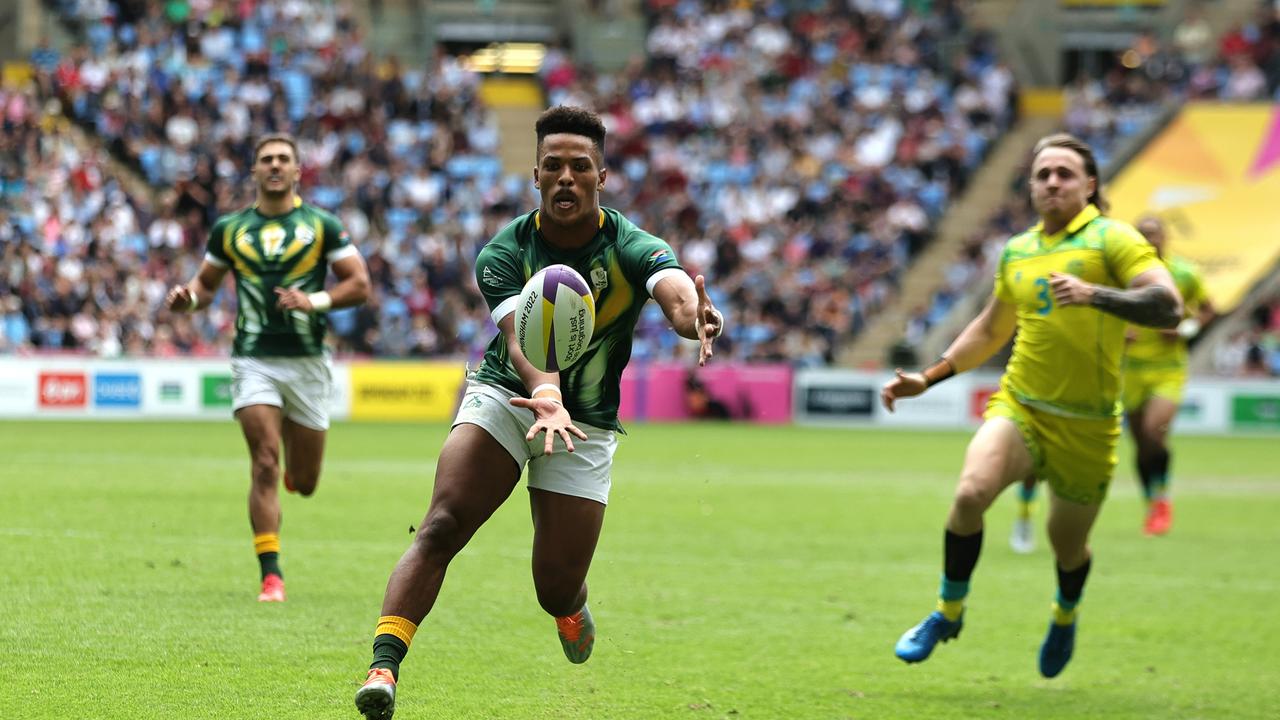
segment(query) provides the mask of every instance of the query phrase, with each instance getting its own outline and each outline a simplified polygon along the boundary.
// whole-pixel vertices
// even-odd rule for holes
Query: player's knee
[[[279,471],[278,453],[260,450],[252,455],[252,476],[255,483],[275,485],[278,477]]]
[[[414,547],[417,551],[433,558],[448,560],[461,550],[466,541],[460,523],[454,515],[446,510],[433,510],[425,520],[415,538]]]
[[[956,511],[965,516],[981,516],[990,505],[995,495],[988,490],[984,483],[974,478],[962,478],[954,496],[953,503]]]

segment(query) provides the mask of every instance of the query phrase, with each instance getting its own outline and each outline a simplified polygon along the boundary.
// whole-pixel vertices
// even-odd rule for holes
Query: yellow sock
[[[259,555],[268,552],[274,552],[278,553],[280,549],[279,533],[261,533],[255,534],[254,539],[255,553]]]
[[[1065,610],[1056,602],[1052,603],[1053,617],[1053,622],[1058,625],[1070,625],[1075,621],[1076,615],[1076,608]]]
[[[937,610],[942,613],[947,620],[953,622],[957,621],[962,615],[964,607],[964,600],[944,600],[940,598],[937,605]]]
[[[410,645],[418,627],[416,624],[404,618],[396,616],[381,616],[379,620],[375,632],[375,637],[381,635],[388,634],[398,638],[405,644],[406,648]]]

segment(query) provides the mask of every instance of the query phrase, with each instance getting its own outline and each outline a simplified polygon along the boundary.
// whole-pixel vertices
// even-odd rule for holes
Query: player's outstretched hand
[[[715,308],[705,288],[705,279],[703,275],[697,275],[694,279],[698,300],[697,313],[698,338],[700,342],[699,361],[699,366],[704,366],[706,362],[713,354],[712,347],[715,339],[720,336],[724,328],[724,318],[722,313]]]
[[[1074,275],[1056,272],[1051,272],[1049,284],[1056,304],[1061,306],[1072,305],[1089,305],[1093,296],[1094,286]]]
[[[192,309],[193,301],[193,296],[190,289],[187,285],[179,284],[171,288],[165,299],[165,307],[171,311],[188,312]]]
[[[898,367],[895,371],[895,377],[887,382],[882,388],[881,395],[882,404],[888,411],[893,412],[895,403],[897,399],[916,396],[921,394],[927,389],[927,384],[922,373],[904,373],[902,369]]]
[[[535,398],[513,397],[510,401],[511,405],[532,410],[535,416],[535,421],[526,436],[526,440],[531,441],[541,432],[545,432],[544,455],[553,454],[554,439],[558,436],[562,439],[568,452],[574,452],[574,446],[570,434],[582,440],[588,439],[587,435],[572,423],[572,419],[562,403],[554,399],[541,397]]]
[[[277,307],[282,310],[300,310],[306,312],[312,312],[314,308],[307,293],[295,288],[275,287],[274,291],[278,298]]]

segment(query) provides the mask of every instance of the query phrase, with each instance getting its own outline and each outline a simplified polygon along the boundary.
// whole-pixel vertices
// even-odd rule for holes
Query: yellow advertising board
[[[465,365],[460,362],[380,362],[376,363],[354,363],[350,364],[351,396],[351,419],[358,420],[450,420],[454,417],[461,387],[465,379]]]
[[[1280,107],[1267,104],[1229,104],[1205,102],[1187,104],[1176,117],[1106,188],[1112,206],[1109,215],[1132,223],[1148,212],[1164,218],[1168,231],[1168,252],[1192,261],[1203,271],[1210,299],[1221,312],[1234,308],[1251,288],[1280,262]]]

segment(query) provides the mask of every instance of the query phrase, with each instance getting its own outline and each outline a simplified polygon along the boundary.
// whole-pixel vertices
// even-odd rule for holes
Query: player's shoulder
[[[518,254],[522,248],[532,243],[536,229],[536,210],[516,217],[490,238],[481,249],[480,254],[485,257],[492,257],[496,255],[511,255]]]
[[[638,239],[653,238],[651,234],[642,229],[618,210],[602,206],[601,210],[604,216],[604,231],[620,244],[628,243]]]
[[[341,225],[341,220],[334,214],[318,206],[303,202],[298,206],[303,214],[318,219],[327,224],[337,225]]]
[[[210,233],[215,235],[221,233],[228,227],[237,226],[241,225],[247,221],[253,219],[254,215],[252,206],[247,206],[243,208],[223,214],[217,217],[211,227]]]
[[[1034,254],[1039,246],[1039,230],[1037,226],[1025,230],[1010,237],[1005,243],[1001,253],[1001,262]]]
[[[1093,235],[1104,242],[1111,241],[1121,241],[1146,243],[1145,239],[1135,227],[1126,221],[1104,215],[1100,215],[1091,223],[1090,230]]]

